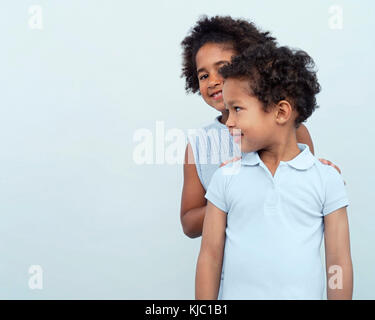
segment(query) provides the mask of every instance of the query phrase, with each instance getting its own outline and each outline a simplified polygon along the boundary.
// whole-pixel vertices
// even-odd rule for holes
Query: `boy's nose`
[[[235,124],[234,119],[233,121],[233,116],[231,116],[231,112],[228,112],[228,116],[227,120],[225,124],[228,128],[229,129],[230,129],[234,128]]]

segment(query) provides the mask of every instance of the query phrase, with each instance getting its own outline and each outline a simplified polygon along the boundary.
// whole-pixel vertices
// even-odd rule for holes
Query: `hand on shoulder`
[[[224,166],[229,163],[237,161],[241,159],[241,157],[235,157],[235,158],[225,161],[220,165],[220,167]]]

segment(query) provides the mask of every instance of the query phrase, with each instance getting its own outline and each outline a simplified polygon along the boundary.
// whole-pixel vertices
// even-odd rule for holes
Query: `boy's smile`
[[[196,55],[196,65],[200,92],[205,102],[217,110],[221,112],[225,111],[222,92],[223,83],[223,79],[217,71],[224,65],[230,63],[231,57],[235,55],[235,53],[231,46],[227,44],[205,43],[198,51]]]

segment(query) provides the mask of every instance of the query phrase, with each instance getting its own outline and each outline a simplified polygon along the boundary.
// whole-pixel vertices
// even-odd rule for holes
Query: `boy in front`
[[[235,140],[241,147],[242,159],[219,168],[213,176],[205,196],[208,200],[196,275],[196,299],[217,299],[223,263],[226,274],[222,288],[222,299],[323,299],[324,273],[319,251],[324,231],[328,299],[351,299],[353,283],[348,221],[346,209],[348,202],[343,179],[335,169],[319,162],[311,153],[307,145],[296,143],[296,128],[311,115],[317,106],[315,96],[320,90],[313,67],[313,60],[304,51],[293,51],[285,47],[277,48],[271,45],[264,45],[249,49],[233,59],[230,64],[221,68],[220,73],[224,78],[223,95],[225,106],[230,111],[226,124]]]

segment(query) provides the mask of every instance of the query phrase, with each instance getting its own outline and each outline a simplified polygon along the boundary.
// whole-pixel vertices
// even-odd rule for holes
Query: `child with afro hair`
[[[207,104],[221,113],[214,122],[201,129],[206,133],[212,130],[222,131],[226,139],[221,139],[221,135],[215,139],[206,134],[203,139],[195,139],[189,136],[189,142],[186,148],[184,170],[184,182],[182,194],[180,216],[184,233],[191,238],[195,238],[201,236],[206,203],[204,195],[213,174],[221,163],[233,158],[234,151],[232,147],[232,139],[225,124],[227,119],[228,113],[223,104],[222,94],[223,78],[218,72],[219,68],[228,63],[232,57],[241,53],[247,48],[266,43],[276,45],[275,38],[271,36],[269,32],[261,32],[252,22],[242,19],[235,19],[229,16],[216,16],[212,17],[202,16],[181,43],[183,49],[182,76],[185,80],[185,89],[187,93],[198,93]],[[309,147],[311,152],[314,153],[313,143],[306,127],[302,123],[297,131],[297,142],[306,143]],[[218,158],[220,162],[201,161],[209,158]],[[335,165],[326,160],[321,160],[326,164]],[[208,154],[201,154],[210,152],[212,157]]]
[[[218,71],[224,65],[230,63],[231,58],[252,47],[267,43],[276,46],[276,40],[269,33],[259,30],[253,23],[243,19],[235,19],[229,16],[217,16],[209,17],[202,15],[181,43],[182,49],[182,76],[185,80],[185,89],[187,93],[198,93],[208,105],[220,112],[213,122],[200,130],[198,136],[190,136],[185,155],[183,188],[181,199],[180,218],[183,231],[189,238],[201,237],[207,202],[205,194],[214,172],[224,163],[236,157],[239,153],[238,149],[225,124],[228,117],[228,112],[225,108],[222,95],[223,77]],[[308,145],[312,153],[314,152],[313,143],[306,127],[302,123],[297,130],[297,141]],[[320,160],[335,167],[339,170],[335,165],[324,159]]]
[[[353,278],[347,212],[348,200],[342,176],[332,167],[324,165],[310,153],[308,145],[297,142],[296,129],[310,116],[317,106],[315,96],[320,90],[312,60],[307,53],[267,43],[246,50],[232,59],[230,64],[218,69],[225,82],[222,87],[224,104],[229,113],[226,124],[235,142],[240,144],[242,158],[220,168],[214,173],[205,196],[208,201],[196,274],[196,299],[217,299],[221,279],[222,292],[218,299],[323,299],[324,275],[320,254],[321,241],[324,233],[328,299],[352,299]],[[336,284],[328,279],[334,273]],[[224,278],[220,279],[222,269],[226,270]]]

